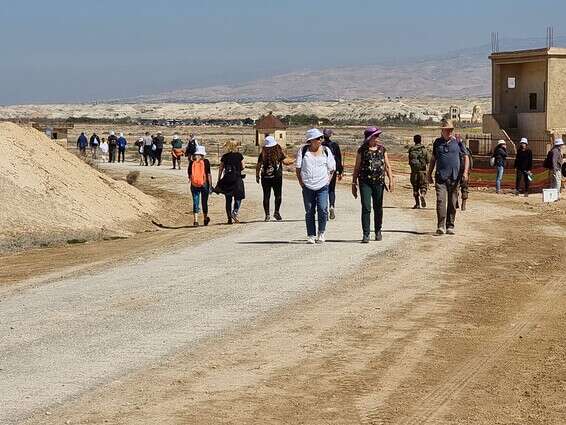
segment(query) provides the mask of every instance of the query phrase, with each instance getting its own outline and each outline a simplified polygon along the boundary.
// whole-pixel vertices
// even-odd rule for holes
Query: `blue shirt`
[[[435,177],[437,181],[443,182],[448,180],[457,181],[460,174],[460,167],[463,166],[462,157],[466,155],[463,145],[454,138],[447,142],[443,137],[436,139],[433,145],[433,153],[436,159],[436,173]]]
[[[120,149],[124,149],[126,147],[127,143],[126,139],[122,137],[120,137],[117,142],[118,146]]]

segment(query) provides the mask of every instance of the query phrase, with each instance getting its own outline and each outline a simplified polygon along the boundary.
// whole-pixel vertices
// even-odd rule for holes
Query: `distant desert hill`
[[[175,90],[171,92],[119,100],[138,103],[157,102],[199,103],[206,102],[310,101],[366,99],[376,99],[399,96],[416,98],[435,97],[460,98],[489,96],[491,91],[491,77],[489,55],[492,48],[488,45],[481,46],[445,53],[440,45],[438,55],[352,67],[334,67],[330,66],[326,69],[294,72],[239,84]],[[540,38],[502,39],[499,50],[510,50],[540,48],[546,45],[545,40]],[[566,45],[566,38],[558,37],[555,45]]]

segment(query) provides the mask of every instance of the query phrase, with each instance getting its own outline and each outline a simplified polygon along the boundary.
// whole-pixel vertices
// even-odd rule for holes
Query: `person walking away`
[[[459,183],[460,191],[462,200],[461,205],[457,205],[457,209],[459,207],[461,211],[465,211],[467,208],[467,202],[469,198],[469,179],[465,180],[462,177],[464,166],[463,162],[464,158],[462,157],[460,170]],[[460,134],[455,135],[456,140],[460,143],[464,149],[469,162],[469,171],[473,170],[473,156],[470,150],[462,138]]]
[[[143,155],[145,166],[149,166],[149,162],[150,160],[153,166],[154,159],[153,161],[153,152],[152,148],[153,144],[153,138],[151,137],[149,132],[146,132],[144,137],[143,138]]]
[[[185,155],[186,157],[191,158],[195,153],[198,146],[199,146],[198,141],[196,137],[192,132],[189,137],[189,140],[186,147],[185,151]]]
[[[336,163],[333,155],[329,148],[322,146],[323,134],[319,129],[313,128],[306,132],[305,144],[298,150],[296,160],[296,174],[302,190],[305,212],[305,218],[308,244],[322,243],[326,242],[326,227],[328,219],[329,194],[329,185],[332,177],[336,170]],[[314,216],[318,214],[318,233]]]
[[[86,149],[88,145],[88,140],[85,134],[85,132],[81,132],[81,133],[77,140],[77,148],[79,151],[79,155],[84,158],[86,157]]]
[[[239,213],[242,201],[245,197],[245,190],[242,173],[245,167],[244,158],[242,154],[238,152],[238,146],[234,139],[230,139],[223,147],[225,154],[221,157],[218,174],[218,181],[214,192],[224,194],[226,203],[225,207],[228,220],[228,224],[239,223]]]
[[[258,157],[256,168],[256,183],[261,183],[263,191],[263,204],[266,222],[271,220],[270,211],[270,204],[271,192],[273,191],[275,202],[274,217],[277,221],[281,221],[280,209],[282,201],[283,169],[283,164],[290,165],[295,161],[292,159],[288,159],[282,149],[273,136],[267,136],[264,141],[264,145]]]
[[[455,224],[456,210],[458,199],[458,191],[459,179],[469,180],[469,159],[465,152],[463,145],[456,140],[453,136],[454,127],[451,120],[443,120],[441,124],[441,137],[435,140],[430,165],[429,163],[428,177],[429,183],[435,183],[435,187],[437,199],[437,235],[442,235],[446,234],[455,235]],[[435,178],[433,181],[433,172],[435,172]],[[461,167],[465,168],[461,173]]]
[[[160,131],[158,131],[156,136],[153,141],[154,145],[155,145],[153,163],[157,162],[157,166],[160,166],[162,161],[162,154],[165,141],[164,137]]]
[[[176,169],[177,165],[179,170],[181,169],[181,160],[184,154],[183,149],[183,143],[178,135],[174,135],[171,144],[172,148],[171,152],[172,160],[172,169]]]
[[[430,155],[426,147],[422,143],[422,137],[419,135],[415,135],[413,139],[414,141],[414,146],[410,147],[408,153],[409,164],[411,169],[410,179],[413,190],[413,194],[415,201],[414,209],[426,208],[426,196],[428,188],[427,174],[427,170],[430,159]]]
[[[560,198],[561,187],[562,177],[562,166],[563,164],[562,147],[564,143],[562,139],[559,138],[555,140],[553,148],[548,152],[547,157],[544,162],[545,168],[549,169],[550,177],[550,189],[557,189],[559,198]]]
[[[374,221],[375,241],[382,241],[383,205],[383,199],[385,188],[385,179],[386,175],[389,182],[389,191],[394,191],[394,181],[388,156],[384,145],[380,143],[379,137],[383,130],[376,127],[369,127],[364,132],[364,141],[358,150],[354,170],[352,184],[352,194],[356,200],[358,197],[358,184],[361,201],[362,209],[361,219],[363,236],[362,243],[369,243],[371,230],[371,213],[373,204],[374,216]]]
[[[117,138],[114,131],[111,131],[108,138],[109,154],[109,158],[108,162],[113,164],[116,160],[116,152],[118,139]]]
[[[120,133],[119,137],[117,141],[118,151],[118,161],[119,163],[121,158],[123,164],[125,161],[125,154],[127,145],[127,141],[123,133]]]
[[[499,140],[495,148],[493,155],[494,160],[494,164],[496,168],[496,192],[497,194],[501,193],[501,185],[504,173],[506,163],[507,155],[507,151],[506,142],[503,140]]]
[[[105,138],[102,138],[100,146],[100,149],[102,157],[103,162],[108,162],[109,160],[108,153],[109,155],[109,146]]]
[[[100,140],[99,136],[95,133],[93,133],[90,138],[89,143],[91,150],[91,156],[93,160],[97,158],[97,154],[98,148],[100,144]]]
[[[206,154],[205,146],[199,146],[191,160],[189,160],[188,171],[188,176],[191,188],[191,192],[193,201],[194,226],[199,226],[199,221],[200,205],[202,202],[202,209],[204,221],[203,222],[205,226],[208,226],[210,219],[208,215],[208,201],[210,190],[211,192],[212,180],[211,169],[209,160],[205,158]]]
[[[333,155],[336,162],[336,171],[332,177],[329,187],[329,219],[334,221],[335,217],[336,188],[337,181],[341,181],[343,173],[343,164],[341,151],[339,146],[336,142],[330,139],[334,133],[332,129],[324,129],[323,132],[324,138],[322,145],[330,149]]]
[[[529,192],[529,186],[532,176],[533,156],[532,152],[528,147],[528,138],[522,138],[519,144],[519,148],[517,152],[514,164],[514,167],[516,171],[515,192],[517,196],[520,194],[521,181],[524,181],[524,196],[528,198]]]
[[[144,164],[143,151],[144,153],[144,139],[145,138],[141,137],[135,142],[135,145],[137,149],[139,162],[138,166],[143,166]]]

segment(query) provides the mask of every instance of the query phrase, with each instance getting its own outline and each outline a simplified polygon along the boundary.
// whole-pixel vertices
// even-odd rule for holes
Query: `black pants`
[[[109,158],[108,162],[112,163],[116,161],[116,147],[112,147],[110,148],[109,149]]]
[[[524,183],[525,190],[524,194],[529,192],[529,184],[528,171],[526,170],[516,170],[516,191],[518,192],[520,191],[520,187],[521,179],[523,179]]]
[[[335,172],[329,184],[329,205],[331,208],[335,207],[336,193],[337,174]]]
[[[262,178],[261,183],[263,191],[263,204],[265,215],[269,215],[270,211],[270,205],[271,191],[273,190],[274,195],[275,199],[275,213],[279,213],[282,200],[282,177],[276,177],[274,178]]]
[[[161,159],[162,155],[163,148],[157,148],[153,153],[152,162],[152,166],[157,160],[157,166],[161,165],[162,157]]]
[[[145,166],[148,166],[149,164],[148,160],[152,160],[151,161],[153,165],[153,154],[152,152],[151,145],[145,145],[143,151],[143,156],[145,164]]]
[[[119,163],[121,158],[122,162],[125,162],[125,148],[120,148],[118,151],[118,161]]]

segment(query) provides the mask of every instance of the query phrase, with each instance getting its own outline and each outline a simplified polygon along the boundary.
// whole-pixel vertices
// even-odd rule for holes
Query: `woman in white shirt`
[[[328,219],[329,183],[336,169],[336,162],[330,150],[322,145],[323,133],[317,129],[309,129],[306,134],[306,144],[301,147],[297,153],[296,166],[296,172],[299,183],[303,190],[303,197],[306,214],[305,218],[307,230],[307,243],[312,244],[325,242],[325,236],[326,226]],[[315,211],[318,215],[318,234],[315,220]]]

